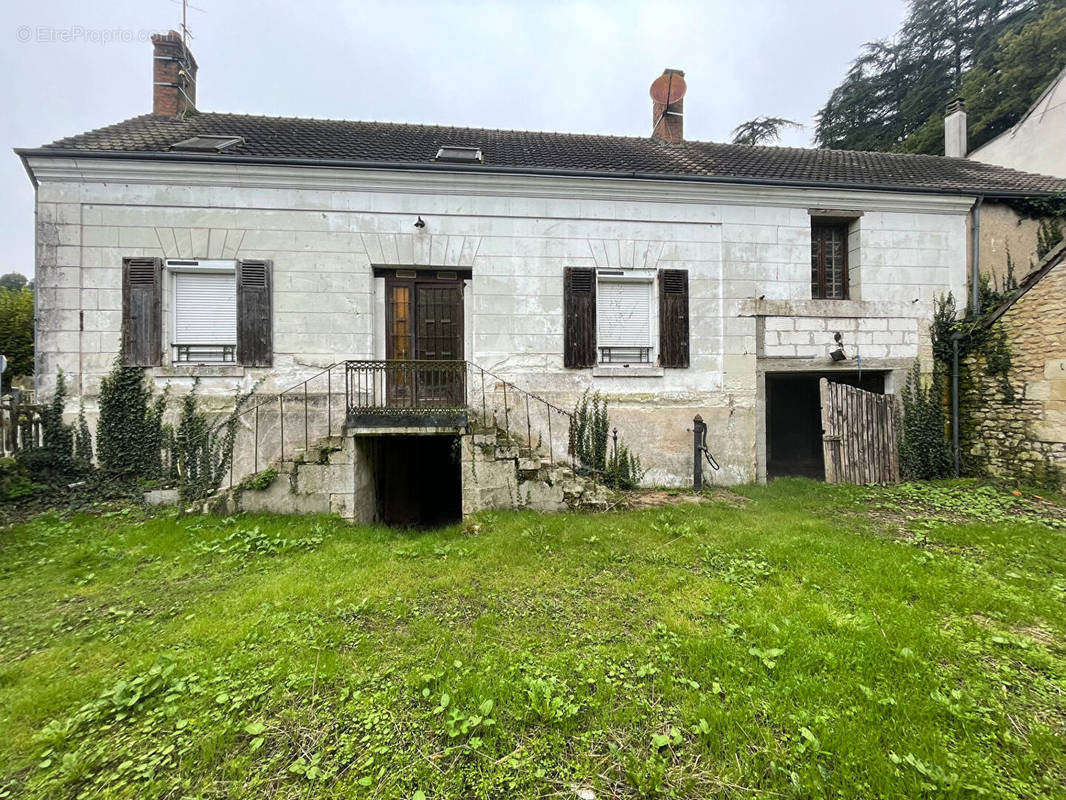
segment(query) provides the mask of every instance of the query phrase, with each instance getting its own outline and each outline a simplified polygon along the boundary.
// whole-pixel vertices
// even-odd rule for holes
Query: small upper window
[[[811,295],[813,299],[847,299],[847,280],[848,224],[814,222],[811,229]]]
[[[176,143],[170,146],[171,150],[198,152],[221,152],[236,145],[244,143],[244,138],[240,136],[199,135]]]
[[[436,161],[443,161],[461,163],[483,163],[484,160],[482,150],[478,147],[442,145],[439,149],[435,158]]]

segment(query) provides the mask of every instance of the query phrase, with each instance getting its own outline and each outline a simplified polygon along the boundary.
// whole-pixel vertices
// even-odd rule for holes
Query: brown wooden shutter
[[[272,362],[272,262],[268,260],[241,260],[238,265],[237,280],[237,360],[239,364],[249,366],[270,366]]]
[[[564,366],[571,368],[581,368],[594,366],[596,359],[596,289],[595,270],[591,268],[573,268],[569,267],[564,269]]]
[[[123,313],[122,322],[122,363],[128,366],[155,366],[161,363],[162,349],[162,259],[147,257],[137,258],[129,257],[123,259],[122,266]]]
[[[688,274],[686,270],[663,269],[659,271],[659,317],[660,339],[660,366],[667,368],[687,368],[689,364],[689,307]]]

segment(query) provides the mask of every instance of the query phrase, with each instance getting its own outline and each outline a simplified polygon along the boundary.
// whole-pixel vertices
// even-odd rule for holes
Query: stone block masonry
[[[828,358],[827,347],[838,329],[865,369],[891,369],[925,347],[932,298],[950,290],[965,293],[967,199],[855,191],[653,184],[646,182],[484,175],[457,177],[346,170],[219,169],[202,165],[137,167],[112,160],[90,164],[57,162],[41,176],[38,194],[38,392],[50,397],[59,368],[68,376],[73,410],[81,400],[93,426],[100,383],[114,361],[121,327],[121,264],[124,257],[179,259],[270,259],[273,264],[273,355],[271,367],[197,368],[166,364],[151,370],[158,389],[169,383],[176,397],[198,376],[204,401],[231,402],[235,390],[270,395],[297,385],[327,365],[347,359],[385,358],[386,313],[383,268],[471,271],[463,299],[463,358],[567,409],[589,388],[607,396],[622,437],[634,443],[650,484],[680,486],[691,481],[691,458],[685,432],[697,412],[712,425],[723,484],[757,480],[758,359]],[[690,364],[687,369],[654,368],[658,352],[657,295],[650,302],[648,339],[652,370],[566,369],[563,359],[563,274],[566,267],[645,271],[684,270],[689,276]],[[850,244],[851,301],[811,300],[809,208],[863,209]],[[164,276],[161,311],[164,346],[174,341],[173,285]],[[774,313],[744,312],[759,301],[781,305]],[[761,330],[759,316],[776,317],[782,328]],[[428,227],[412,227],[420,215]]]
[[[961,441],[964,468],[970,474],[985,474],[1013,484],[1060,488],[1066,475],[1066,266],[1060,256],[1060,262],[1006,311],[989,332],[992,337],[1004,334],[1012,361],[1007,379],[1014,395],[1009,398],[999,377],[988,374],[987,356],[977,351],[966,359],[963,374]]]

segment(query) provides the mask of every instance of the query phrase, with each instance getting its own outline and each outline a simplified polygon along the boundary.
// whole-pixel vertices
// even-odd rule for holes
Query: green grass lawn
[[[717,494],[705,502],[598,515],[483,514],[463,526],[425,533],[348,526],[333,518],[148,516],[135,510],[69,517],[50,515],[0,533],[0,797],[322,798],[685,797],[1066,797],[1066,532],[1058,506],[969,484],[873,489],[834,487],[799,480]]]

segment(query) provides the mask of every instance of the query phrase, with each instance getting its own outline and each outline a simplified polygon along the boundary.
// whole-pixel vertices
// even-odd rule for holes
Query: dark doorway
[[[457,436],[391,436],[381,438],[377,486],[381,517],[387,525],[399,527],[433,528],[458,522],[462,516],[460,452]]]
[[[884,372],[842,373],[838,372],[824,373],[805,373],[766,374],[766,435],[767,477],[801,476],[821,480],[825,478],[822,436],[819,380],[824,377],[830,380],[878,393],[884,393]]]

